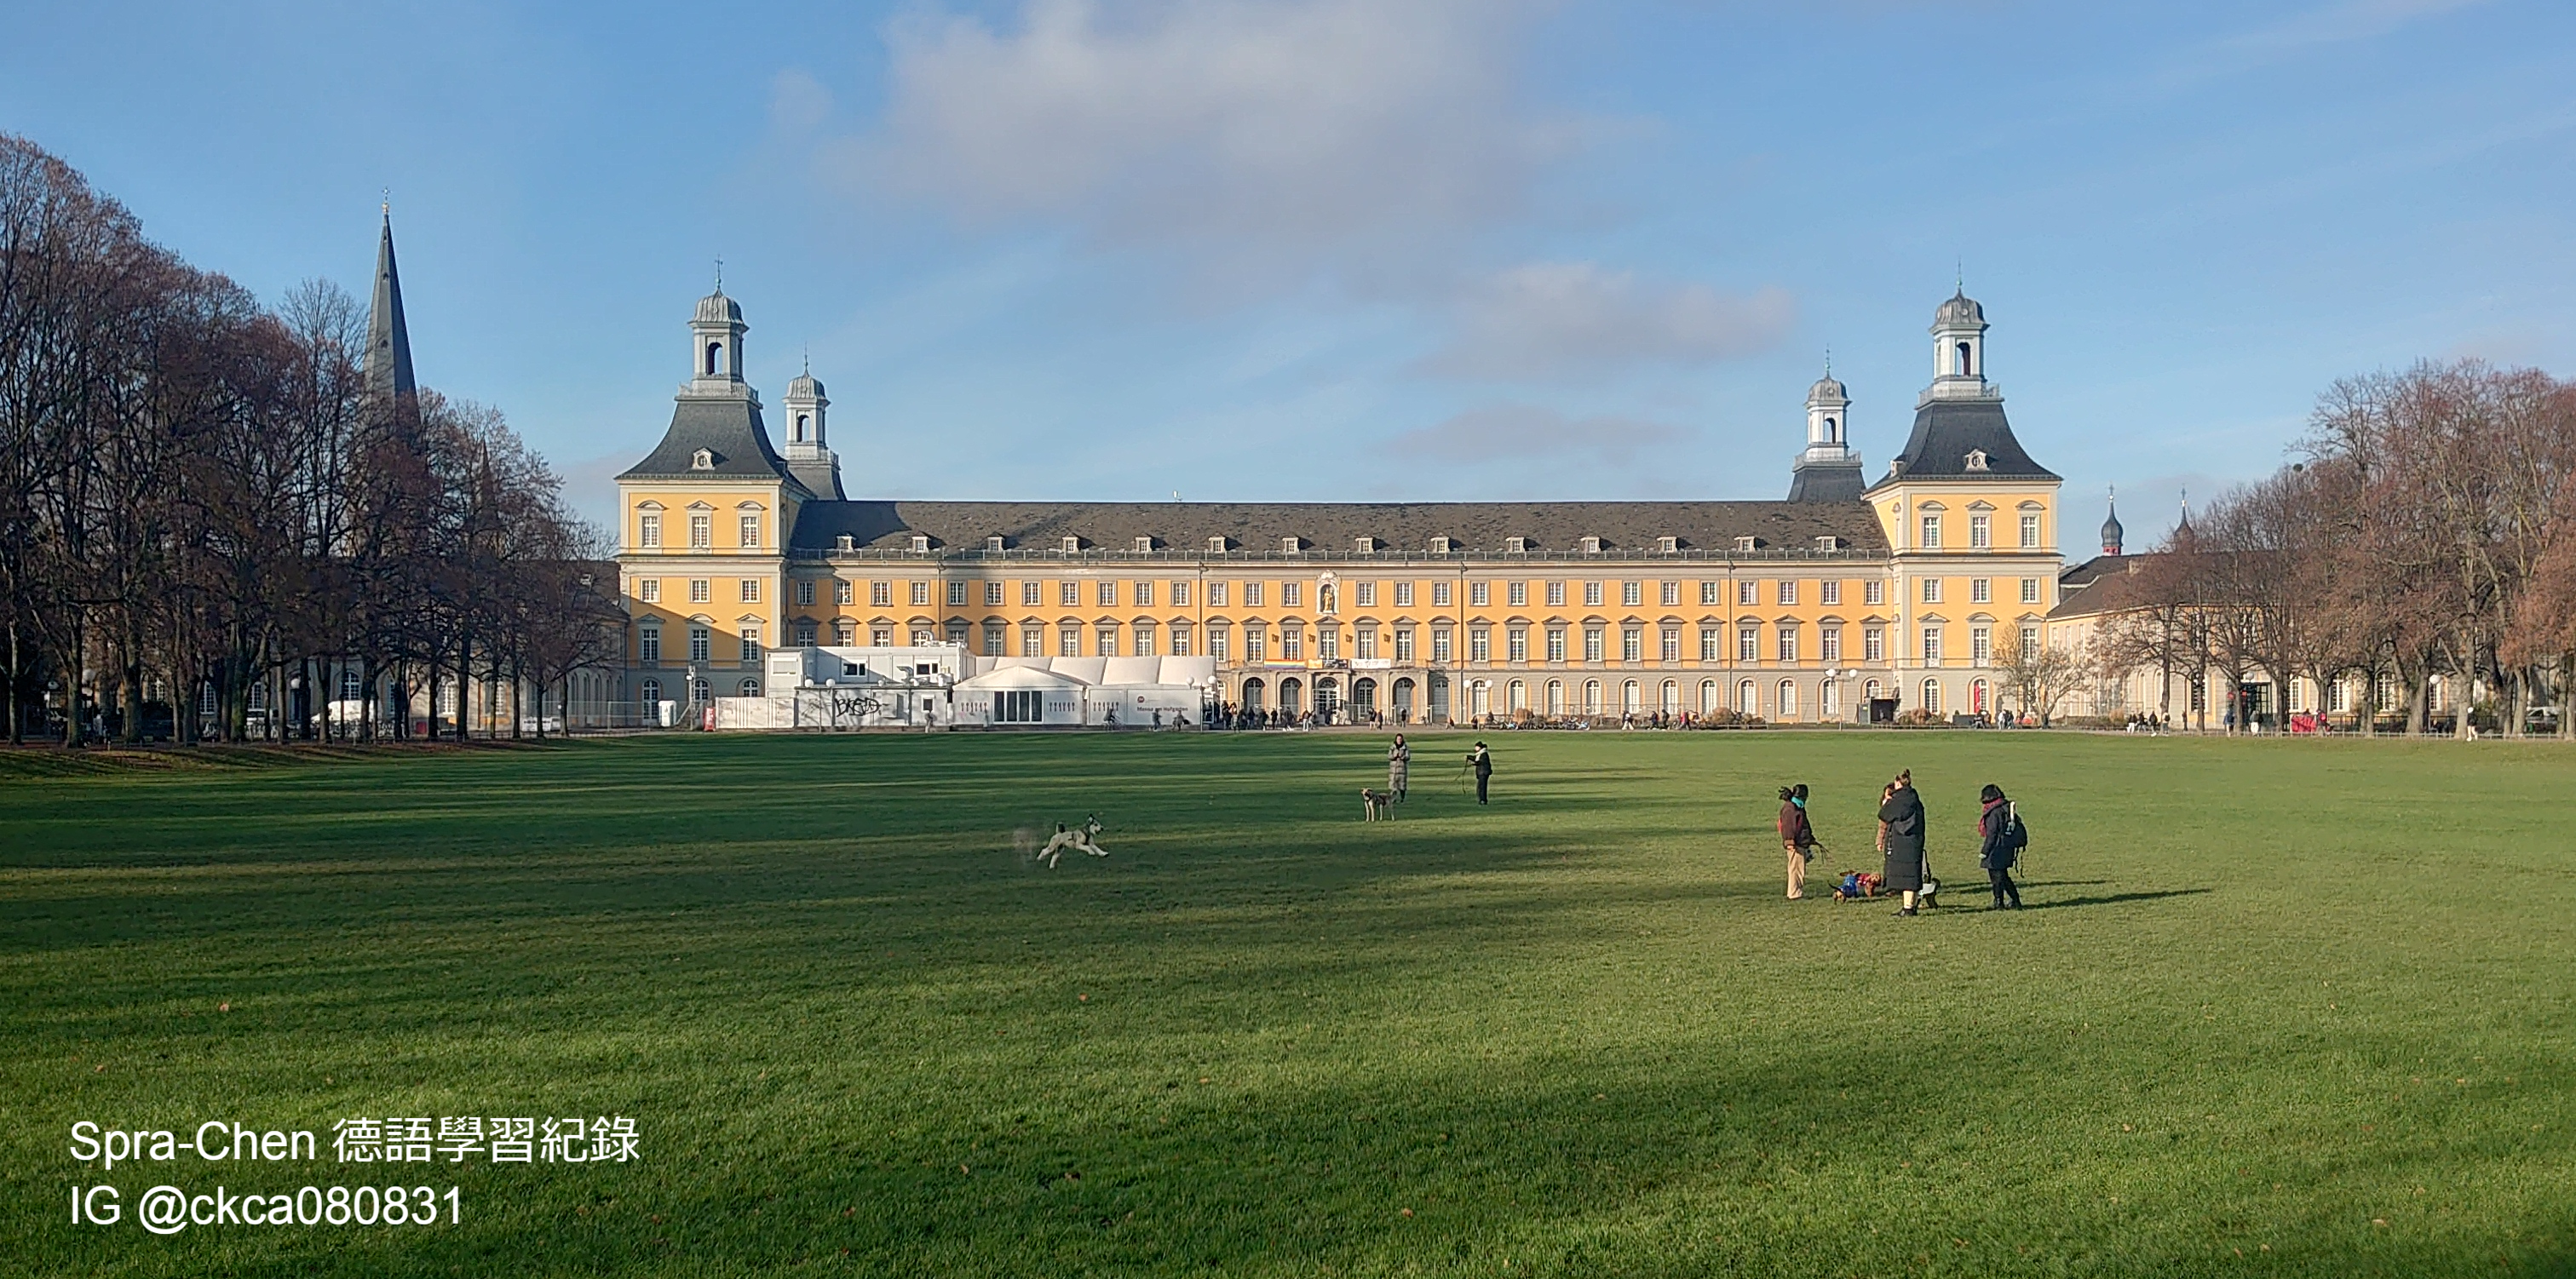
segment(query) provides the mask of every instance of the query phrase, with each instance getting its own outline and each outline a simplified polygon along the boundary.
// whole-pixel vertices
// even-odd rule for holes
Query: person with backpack
[[[2017,815],[2016,807],[1998,786],[1988,783],[1981,792],[1982,810],[1979,825],[1981,840],[1980,865],[1988,871],[1993,895],[1991,910],[2020,909],[2022,904],[2017,887],[2009,873],[2027,842],[2026,830]]]
[[[1896,774],[1892,790],[1880,809],[1879,818],[1885,827],[1883,874],[1883,889],[1901,893],[1899,915],[1909,917],[1917,915],[1917,896],[1924,886],[1925,809],[1913,785],[1909,769]]]
[[[1815,854],[1816,842],[1806,810],[1807,785],[1801,783],[1778,790],[1782,805],[1778,820],[1778,830],[1787,854],[1787,900],[1803,899],[1803,887],[1809,863]]]

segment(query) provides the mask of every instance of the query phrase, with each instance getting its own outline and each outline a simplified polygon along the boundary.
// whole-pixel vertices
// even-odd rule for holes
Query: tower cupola
[[[742,395],[750,393],[743,376],[743,337],[747,330],[740,305],[722,292],[720,278],[714,292],[699,301],[690,324],[692,340],[692,377],[688,392],[699,395]]]
[[[2106,519],[2100,530],[2102,555],[2119,556],[2123,554],[2124,530],[2116,515],[2116,492],[2114,488],[2109,494]]]
[[[1934,339],[1935,377],[1923,395],[1924,401],[2000,399],[2000,391],[1987,381],[1983,343],[1988,326],[1979,303],[1965,296],[1962,288],[1938,307],[1930,333]]]
[[[1789,501],[1837,501],[1858,499],[1866,485],[1860,455],[1848,445],[1848,410],[1851,403],[1843,383],[1831,376],[1829,356],[1824,374],[1812,385],[1806,399],[1807,444],[1794,463]]]
[[[830,403],[822,383],[810,373],[810,366],[790,382],[782,399],[787,417],[787,439],[784,452],[790,473],[820,498],[843,500],[836,453],[826,443],[826,414]]]

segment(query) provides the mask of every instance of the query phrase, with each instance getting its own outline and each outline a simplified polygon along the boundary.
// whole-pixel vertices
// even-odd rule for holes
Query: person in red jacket
[[[1786,851],[1787,900],[1801,900],[1808,863],[1812,858],[1816,843],[1805,807],[1808,789],[1804,783],[1779,790],[1782,805],[1778,820],[1778,830]]]

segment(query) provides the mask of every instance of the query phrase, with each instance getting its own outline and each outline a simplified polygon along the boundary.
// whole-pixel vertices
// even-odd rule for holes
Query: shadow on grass
[[[2207,894],[2216,891],[2208,887],[2134,892],[2079,897],[2030,903],[2024,907],[2032,910],[2089,907]]]

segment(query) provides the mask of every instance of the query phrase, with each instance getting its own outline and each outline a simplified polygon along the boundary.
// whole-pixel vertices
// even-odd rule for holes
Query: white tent
[[[1213,684],[1215,659],[1202,657],[1046,658],[968,657],[971,673],[956,685],[956,715],[960,724],[1058,726],[1176,727],[1197,722]]]

